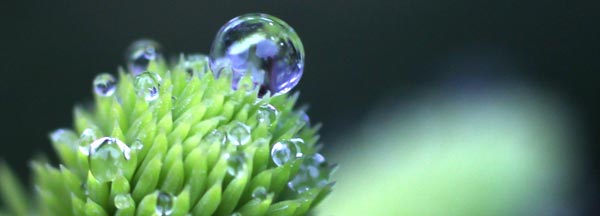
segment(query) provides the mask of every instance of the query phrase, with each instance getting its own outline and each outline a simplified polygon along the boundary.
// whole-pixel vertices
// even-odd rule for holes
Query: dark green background
[[[100,71],[114,72],[118,65],[122,65],[124,48],[136,38],[150,37],[162,42],[169,54],[181,52],[208,52],[213,38],[220,26],[232,17],[251,12],[264,12],[280,17],[294,27],[301,37],[306,51],[305,75],[296,89],[302,93],[300,101],[312,105],[309,114],[314,121],[324,122],[323,139],[329,153],[342,146],[327,146],[328,141],[340,136],[362,120],[378,104],[401,104],[412,99],[414,93],[441,86],[460,88],[465,86],[492,85],[500,82],[517,80],[562,97],[572,106],[579,120],[578,136],[585,141],[577,148],[587,173],[581,185],[580,197],[588,204],[581,204],[581,211],[592,211],[593,200],[598,197],[598,109],[598,73],[600,69],[600,54],[599,7],[591,2],[506,0],[499,1],[394,0],[386,1],[345,0],[246,1],[188,1],[171,0],[162,2],[140,1],[119,1],[113,4],[101,1],[39,1],[3,2],[0,8],[0,48],[0,97],[2,122],[0,156],[26,178],[28,170],[27,161],[38,152],[51,153],[47,135],[50,130],[71,125],[71,109],[75,103],[91,99],[91,79]]]

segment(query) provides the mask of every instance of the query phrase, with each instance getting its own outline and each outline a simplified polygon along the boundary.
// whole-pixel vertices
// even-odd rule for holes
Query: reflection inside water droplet
[[[237,88],[237,82],[249,72],[255,85],[268,90],[273,94],[285,93],[291,90],[298,82],[302,76],[304,65],[304,52],[302,42],[293,29],[285,22],[275,17],[265,14],[249,14],[233,18],[221,28],[214,39],[211,50],[211,68],[218,78],[222,69],[230,66],[233,71],[233,89]]]
[[[92,175],[100,182],[106,182],[113,181],[118,176],[123,174],[123,169],[129,161],[131,156],[129,147],[117,138],[108,137],[104,137],[96,140],[90,144],[89,164]]]
[[[99,96],[105,97],[112,96],[114,93],[116,89],[116,79],[111,75],[107,73],[103,73],[96,76],[93,82],[94,93]]]
[[[131,44],[127,51],[127,64],[129,70],[134,76],[146,71],[151,61],[155,60],[161,57],[162,53],[162,49],[160,44],[155,41],[148,39],[142,39],[136,41]]]
[[[172,214],[173,210],[173,196],[167,193],[163,192],[159,192],[158,197],[157,195],[156,211],[157,215],[162,216],[167,216]]]

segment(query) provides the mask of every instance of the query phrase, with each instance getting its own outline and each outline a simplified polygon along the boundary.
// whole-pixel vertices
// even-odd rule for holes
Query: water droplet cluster
[[[156,166],[169,170],[157,177],[156,184],[164,184],[177,169],[188,171],[190,167],[200,164],[210,170],[221,166],[221,172],[204,172],[204,179],[183,179],[180,184],[197,181],[203,184],[221,182],[225,194],[227,184],[244,182],[246,189],[239,196],[245,201],[270,203],[280,199],[316,199],[306,191],[313,189],[327,190],[332,169],[314,147],[316,129],[311,128],[308,115],[302,110],[291,111],[295,99],[283,95],[296,86],[302,75],[304,66],[304,51],[299,37],[289,25],[275,17],[263,14],[249,14],[235,18],[224,25],[217,34],[209,56],[201,54],[183,55],[175,65],[166,65],[162,51],[162,46],[155,41],[146,39],[134,42],[127,50],[127,73],[119,73],[119,84],[113,75],[106,73],[98,74],[93,81],[93,91],[97,99],[99,111],[78,124],[93,124],[87,128],[78,130],[79,136],[68,130],[58,130],[50,135],[54,143],[76,143],[68,148],[77,149],[78,157],[84,157],[92,178],[101,183],[142,180],[144,173],[137,170],[151,166],[150,155],[164,158],[179,154],[186,157],[177,165],[163,161]],[[176,215],[174,206],[182,189],[193,190],[198,185],[173,187],[163,185],[152,192],[156,198],[155,209],[147,214],[164,215]],[[132,209],[141,203],[137,193],[127,194],[111,194],[111,202],[118,211]],[[243,209],[219,209],[217,215],[242,215]],[[161,134],[162,150],[152,149],[157,136]],[[252,178],[258,177],[273,176],[270,180],[253,182]],[[171,154],[173,145],[181,145],[180,152]],[[93,189],[95,186],[92,180],[90,186],[85,182],[80,185]],[[201,197],[186,198],[198,203]],[[283,190],[287,190],[285,197],[278,197]],[[195,155],[197,161],[185,161]],[[197,99],[194,92],[203,91]],[[132,115],[132,119],[118,117]],[[111,108],[111,103],[119,108]],[[279,174],[286,178],[276,178]],[[207,191],[211,188],[201,188]]]

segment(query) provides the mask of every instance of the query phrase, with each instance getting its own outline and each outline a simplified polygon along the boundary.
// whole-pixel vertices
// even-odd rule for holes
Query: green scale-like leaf
[[[120,70],[115,95],[104,96],[96,95],[93,107],[76,107],[74,111],[74,128],[55,131],[51,135],[52,144],[60,160],[59,169],[42,160],[33,161],[35,190],[33,202],[28,199],[19,182],[5,165],[0,166],[1,193],[7,207],[0,215],[124,215],[157,215],[158,193],[169,194],[171,215],[229,215],[236,213],[243,215],[304,215],[326,195],[331,191],[332,184],[315,186],[301,193],[293,192],[287,185],[299,171],[304,159],[293,160],[279,167],[272,162],[270,151],[274,143],[287,139],[300,138],[305,142],[299,147],[304,156],[316,153],[317,131],[320,126],[308,127],[294,107],[299,94],[290,95],[284,94],[259,96],[249,76],[242,79],[237,90],[231,88],[231,78],[226,74],[217,79],[213,76],[211,71],[189,75],[180,66],[168,67],[162,60],[151,62],[147,70],[161,76],[158,99],[147,101],[137,93],[134,75]],[[91,129],[100,135],[119,139],[130,149],[128,162],[119,166],[119,175],[107,182],[96,178],[92,169],[88,144],[79,138],[85,129]],[[229,139],[224,143],[206,138],[216,131],[226,136],[229,129],[239,124],[249,127],[249,141],[236,147]],[[277,109],[278,117],[271,122],[257,121],[259,106],[271,105]],[[239,172],[232,174],[229,156],[238,154],[242,156]],[[265,188],[269,194],[260,198],[252,196],[257,188]]]

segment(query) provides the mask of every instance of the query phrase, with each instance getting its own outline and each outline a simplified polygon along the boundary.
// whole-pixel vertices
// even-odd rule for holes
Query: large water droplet
[[[209,144],[217,143],[221,145],[224,145],[226,141],[226,139],[225,135],[221,130],[215,129],[205,136],[204,141]]]
[[[172,214],[173,210],[173,196],[167,193],[163,192],[159,192],[157,199],[156,207],[156,211],[157,215],[162,216],[167,216]]]
[[[134,42],[130,45],[127,51],[127,62],[128,68],[133,75],[137,75],[147,70],[148,66],[150,62],[161,57],[162,53],[162,49],[160,44],[152,40],[148,39],[142,39]]]
[[[234,152],[226,155],[227,163],[227,173],[232,176],[237,176],[241,174],[245,168],[246,164],[246,159],[243,153],[239,152]]]
[[[246,144],[250,141],[251,137],[250,128],[246,125],[243,123],[239,122],[235,122],[229,129],[227,133],[227,140],[231,143],[236,146],[238,146]]]
[[[100,132],[98,130],[91,128],[86,128],[82,133],[79,139],[79,148],[82,153],[86,155],[89,155],[90,149],[90,145],[101,136]]]
[[[107,97],[113,95],[116,89],[116,79],[111,75],[107,73],[103,73],[96,76],[93,82],[93,86],[95,94],[99,96]]]
[[[208,71],[209,63],[209,57],[203,54],[193,54],[191,55],[187,55],[184,60],[180,62],[179,67],[183,70],[191,77],[195,75],[201,77]]]
[[[238,212],[235,212],[230,215],[231,216],[244,216],[242,214]]]
[[[93,176],[100,182],[106,182],[113,181],[118,176],[123,174],[123,169],[130,160],[130,148],[124,143],[117,138],[107,137],[102,137],[91,143],[89,158],[90,170]]]
[[[270,104],[266,104],[261,106],[260,106],[257,111],[257,120],[262,123],[263,122],[267,124],[267,125],[271,125],[276,122],[277,117],[279,113],[278,112],[276,108]]]
[[[118,209],[124,209],[129,208],[133,206],[134,202],[132,198],[129,194],[120,194],[115,196],[114,201],[115,207]]]
[[[271,150],[271,156],[274,163],[278,166],[282,166],[287,162],[292,160],[296,158],[302,157],[303,155],[301,151],[301,147],[304,143],[303,139],[297,138],[293,138],[295,139],[286,140],[278,142],[274,144]]]
[[[266,188],[261,186],[255,188],[252,193],[252,198],[256,199],[265,200],[267,198],[268,192]]]
[[[136,92],[139,97],[143,97],[147,101],[153,101],[159,97],[159,90],[161,78],[158,74],[151,72],[144,72],[135,77],[135,88]]]
[[[327,170],[327,165],[325,162],[325,157],[317,153],[310,156],[306,156],[298,172],[294,178],[288,183],[288,187],[294,191],[301,193],[305,192],[312,188],[321,187],[325,186],[328,183],[331,170]]]
[[[211,67],[217,78],[223,68],[231,67],[233,74],[232,88],[237,89],[237,83],[246,73],[250,74],[255,85],[261,86],[261,89],[270,90],[272,94],[286,93],[292,89],[299,81],[302,75],[304,66],[304,50],[301,40],[292,28],[285,22],[275,17],[265,14],[247,14],[232,19],[221,28],[217,34],[211,49]]]

